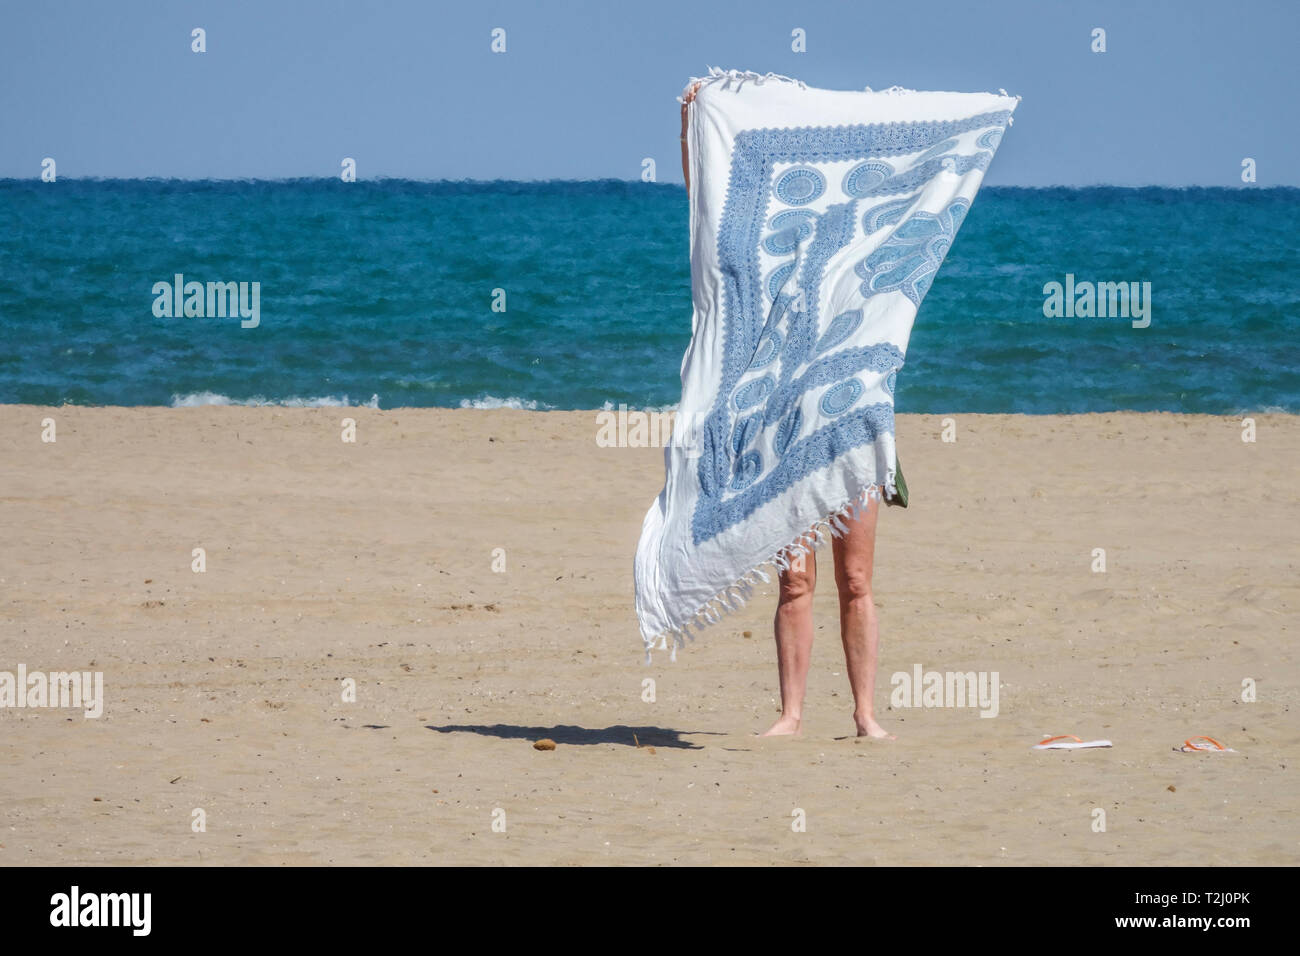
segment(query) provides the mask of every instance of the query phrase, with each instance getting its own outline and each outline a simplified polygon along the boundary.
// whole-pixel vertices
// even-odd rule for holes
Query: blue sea
[[[680,365],[691,324],[686,195],[680,186],[613,181],[524,183],[105,180],[0,180],[0,403],[120,405],[272,404],[537,408],[672,407],[680,397]],[[988,188],[980,192],[920,311],[896,389],[901,412],[1069,413],[1132,409],[1226,414],[1300,410],[1300,189]],[[1045,284],[1150,282],[1150,325],[1139,329],[1126,317],[1044,316]],[[258,322],[156,314],[155,283],[259,282]]]

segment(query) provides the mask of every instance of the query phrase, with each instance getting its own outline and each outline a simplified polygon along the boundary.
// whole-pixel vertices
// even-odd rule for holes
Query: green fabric
[[[901,462],[896,457],[896,493],[891,495],[886,495],[885,502],[888,505],[906,508],[908,504],[908,489],[906,484],[901,466]]]

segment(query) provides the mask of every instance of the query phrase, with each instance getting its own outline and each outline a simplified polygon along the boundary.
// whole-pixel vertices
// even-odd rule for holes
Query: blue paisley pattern
[[[718,257],[722,280],[722,377],[716,402],[700,429],[697,468],[700,492],[692,519],[692,536],[697,545],[732,527],[803,478],[849,452],[894,431],[892,396],[904,355],[889,342],[848,347],[864,319],[860,308],[840,313],[819,329],[822,278],[830,258],[850,244],[859,228],[869,234],[890,227],[892,234],[855,268],[864,297],[897,290],[919,306],[970,204],[956,199],[937,215],[915,209],[917,191],[937,175],[986,169],[1010,114],[1001,110],[960,121],[745,130],[736,137],[718,239]],[[852,161],[840,180],[838,196],[829,194],[826,176],[811,163]],[[881,382],[885,400],[862,404],[866,389],[860,374]],[[962,134],[980,131],[973,154],[960,152]],[[821,416],[810,431],[805,411]]]
[[[919,306],[948,250],[955,234],[970,205],[966,199],[956,199],[938,215],[918,211],[894,231],[886,242],[855,267],[857,274],[862,277],[861,292],[865,296],[900,290],[915,304]]]
[[[829,417],[837,416],[847,411],[860,397],[865,388],[860,381],[854,378],[850,378],[834,386],[825,392],[820,403],[820,407],[823,414]]]
[[[854,197],[865,197],[895,175],[894,167],[882,161],[872,160],[857,165],[846,174],[842,184],[842,190],[846,195]]]
[[[816,200],[824,193],[826,186],[825,177],[813,167],[797,167],[787,171],[778,178],[774,190],[780,200],[788,205],[797,206],[805,205]]]
[[[832,321],[817,343],[816,352],[820,354],[842,343],[851,336],[861,322],[862,318],[862,311],[856,309],[842,313]]]
[[[812,235],[817,216],[812,210],[802,209],[790,209],[775,215],[769,223],[774,232],[764,240],[763,247],[770,255],[781,256],[794,252],[800,244]]]
[[[888,201],[871,208],[864,214],[862,223],[865,234],[869,235],[883,228],[895,225],[904,218],[907,212],[915,203],[915,199],[911,197]]]

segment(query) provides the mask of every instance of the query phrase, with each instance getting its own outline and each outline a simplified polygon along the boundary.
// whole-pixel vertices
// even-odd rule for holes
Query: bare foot
[[[799,735],[800,731],[801,721],[800,719],[783,715],[764,733],[759,736]]]
[[[877,739],[895,740],[897,736],[884,730],[873,717],[860,718],[855,715],[855,722],[857,729],[857,737],[865,736]]]

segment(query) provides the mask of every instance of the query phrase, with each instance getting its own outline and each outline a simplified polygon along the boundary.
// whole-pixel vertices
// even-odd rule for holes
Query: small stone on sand
[[[552,751],[556,749],[556,744],[552,739],[544,738],[537,741],[533,744],[534,749],[541,751]]]

